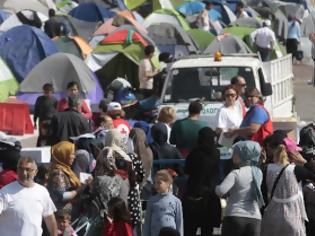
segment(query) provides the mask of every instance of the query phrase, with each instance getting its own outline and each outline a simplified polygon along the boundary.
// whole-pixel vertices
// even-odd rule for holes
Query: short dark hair
[[[53,91],[53,85],[50,83],[45,83],[42,88],[44,91]]]
[[[78,83],[74,81],[72,81],[67,84],[67,89],[71,88],[75,86],[77,86],[78,90],[80,88]]]
[[[243,77],[239,75],[235,75],[237,76],[232,77],[230,83],[233,85],[237,85],[239,82],[239,78]]]
[[[203,107],[202,106],[201,102],[199,101],[194,101],[189,104],[189,109],[188,107],[189,114],[200,114],[200,111],[201,113]]]
[[[149,54],[154,53],[155,49],[153,45],[149,45],[145,47],[144,51],[145,55],[151,55]]]
[[[64,209],[62,209],[56,212],[56,219],[59,220],[67,220],[71,221],[71,214],[69,213],[70,212]]]
[[[245,4],[241,1],[240,0],[237,4],[237,8],[238,7],[244,8],[245,6]]]

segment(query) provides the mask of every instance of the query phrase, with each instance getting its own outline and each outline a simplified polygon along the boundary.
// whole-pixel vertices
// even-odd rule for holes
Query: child
[[[161,228],[166,227],[170,227],[175,229],[180,232],[180,235],[183,235],[183,223],[182,208],[181,201],[171,193],[171,186],[173,181],[172,177],[167,170],[161,170],[156,173],[154,186],[157,194],[149,199],[148,205],[146,211],[144,227],[144,236],[158,236]]]
[[[132,236],[132,228],[130,222],[130,214],[127,207],[125,203],[122,199],[118,197],[113,197],[108,203],[108,215],[105,223],[104,236]]]
[[[71,220],[71,216],[68,211],[62,210],[61,210],[56,213],[56,217],[58,229],[58,236],[77,236],[76,232],[74,230],[71,226],[70,224]]]

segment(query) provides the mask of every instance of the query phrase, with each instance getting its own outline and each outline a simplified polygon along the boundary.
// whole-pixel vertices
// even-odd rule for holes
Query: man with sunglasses
[[[238,75],[237,75],[233,77],[232,77],[231,81],[231,85],[233,85],[237,92],[238,96],[237,100],[236,101],[236,105],[238,108],[243,117],[245,116],[246,112],[246,107],[243,98],[245,94],[246,86],[246,81],[242,76]]]

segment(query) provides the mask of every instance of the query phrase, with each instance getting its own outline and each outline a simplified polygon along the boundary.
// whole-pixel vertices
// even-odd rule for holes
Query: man
[[[79,96],[80,94],[80,88],[78,83],[74,81],[70,82],[69,82],[67,86],[68,96],[67,98],[64,98],[59,101],[57,109],[60,113],[61,112],[65,110],[69,107],[68,104],[68,100],[70,97]],[[88,120],[92,118],[92,113],[86,101],[85,100],[80,98],[79,100],[80,104],[78,111],[84,115]]]
[[[238,75],[233,77],[232,77],[231,81],[231,85],[233,85],[234,86],[236,90],[238,95],[238,100],[237,98],[236,104],[239,110],[239,111],[242,115],[244,117],[246,113],[246,107],[243,98],[245,94],[246,88],[246,82],[244,78],[242,76]]]
[[[244,3],[240,1],[240,2],[237,3],[236,8],[236,15],[238,19],[241,18],[247,18],[249,17],[247,13],[244,8],[245,8],[245,7]]]
[[[202,109],[202,105],[199,101],[195,101],[190,103],[188,110],[189,114],[187,118],[181,120],[177,120],[174,124],[171,131],[170,139],[170,143],[175,144],[185,158],[190,151],[197,143],[199,130],[207,125],[206,122],[200,120],[200,114]]]
[[[51,236],[57,236],[57,226],[54,214],[56,209],[52,201],[46,188],[34,182],[34,178],[37,173],[37,166],[34,160],[29,157],[22,157],[19,161],[17,167],[18,180],[7,185],[0,190],[0,235],[7,236],[42,236],[42,220],[44,219],[48,230]]]
[[[274,49],[275,43],[276,42],[275,33],[269,28],[271,25],[271,21],[269,20],[265,20],[262,25],[262,27],[258,29],[251,33],[251,38],[254,43],[257,47],[261,57],[262,61],[268,61],[270,56],[271,51]]]
[[[125,120],[123,119],[124,115],[123,116],[124,111],[123,111],[121,106],[120,103],[116,102],[112,102],[108,104],[107,109],[107,114],[113,119],[112,123],[113,127],[118,129],[123,137],[125,142],[127,143],[131,129],[131,127],[129,123]]]
[[[153,93],[153,77],[159,73],[159,69],[155,68],[152,64],[151,59],[153,58],[155,50],[153,45],[149,45],[145,47],[144,52],[145,55],[143,60],[140,61],[139,68],[139,89],[140,93],[144,96],[144,98],[150,97]]]
[[[75,137],[85,133],[90,133],[90,128],[87,119],[79,112],[80,106],[79,96],[68,97],[68,107],[64,112],[59,112],[53,117],[52,122],[52,127],[53,133],[50,137],[49,144],[53,145],[61,141],[70,140],[70,137]]]
[[[37,129],[37,120],[39,117],[39,136],[37,142],[37,146],[45,146],[46,144],[46,140],[49,130],[50,132],[49,127],[51,123],[51,120],[53,116],[56,112],[57,106],[58,101],[57,100],[53,95],[54,90],[52,84],[48,83],[47,83],[43,85],[43,95],[38,97],[35,104],[33,122],[34,120],[34,129]]]
[[[208,2],[203,2],[206,4],[204,9],[200,12],[196,19],[196,20],[198,27],[199,28],[204,30],[205,31],[209,32],[210,30],[210,26],[209,11],[210,11],[212,7],[212,3]]]

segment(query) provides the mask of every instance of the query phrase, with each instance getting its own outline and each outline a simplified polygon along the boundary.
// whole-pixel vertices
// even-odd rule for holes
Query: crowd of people
[[[246,88],[245,78],[236,75],[223,90],[223,104],[216,116],[217,124],[215,129],[211,129],[201,118],[202,102],[198,101],[191,102],[188,108],[189,115],[184,119],[176,120],[176,113],[173,107],[168,106],[161,108],[156,124],[149,124],[144,121],[126,119],[124,110],[121,104],[116,102],[103,103],[101,113],[95,118],[85,100],[80,97],[80,89],[78,83],[70,82],[67,87],[68,95],[59,101],[53,96],[53,87],[50,83],[43,86],[43,95],[37,98],[34,116],[34,124],[38,120],[39,135],[37,146],[51,145],[51,164],[37,164],[31,157],[20,157],[21,143],[2,135],[0,145],[2,168],[0,175],[0,235],[94,235],[123,236],[139,235],[150,236],[185,235],[189,236],[196,235],[199,227],[203,236],[213,235],[214,228],[222,226],[222,236],[251,235],[314,235],[314,222],[304,223],[313,218],[305,208],[301,184],[310,190],[315,177],[315,171],[312,155],[305,158],[300,154],[301,150],[293,140],[289,138],[286,131],[278,130],[274,132],[269,114],[264,105],[260,92],[254,88]],[[231,157],[223,163],[220,159],[220,147],[226,147],[233,150]],[[227,198],[227,204],[223,215],[221,199]],[[166,164],[158,161],[169,160]]]

